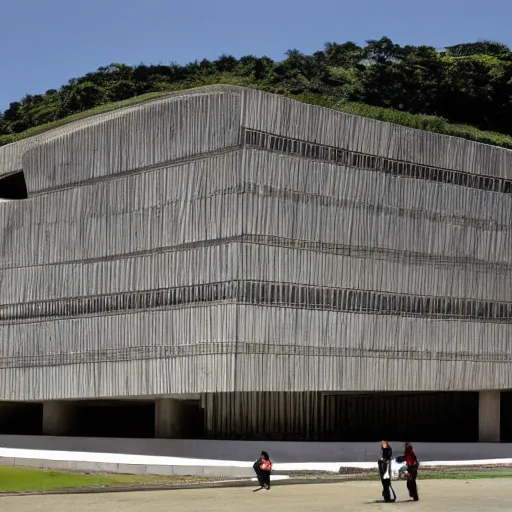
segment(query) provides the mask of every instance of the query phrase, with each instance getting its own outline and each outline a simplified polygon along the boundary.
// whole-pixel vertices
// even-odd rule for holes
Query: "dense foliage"
[[[84,116],[155,97],[165,92],[215,83],[235,84],[257,88],[347,112],[441,133],[451,134],[478,141],[512,148],[512,53],[508,47],[499,43],[482,42],[452,46],[441,51],[425,46],[400,46],[385,37],[379,40],[369,40],[363,48],[353,43],[327,43],[324,49],[308,56],[297,50],[289,50],[284,61],[276,62],[267,57],[246,56],[239,59],[225,54],[214,61],[203,60],[185,65],[139,65],[134,67],[115,63],[79,78],[72,79],[58,90],[49,90],[45,94],[29,95],[13,103],[0,116],[0,145],[8,143]]]

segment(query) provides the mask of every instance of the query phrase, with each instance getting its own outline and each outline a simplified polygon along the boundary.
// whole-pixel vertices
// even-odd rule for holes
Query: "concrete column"
[[[487,390],[479,392],[479,441],[492,443],[496,442],[500,442],[500,411],[501,391]]]
[[[186,416],[183,403],[179,400],[168,398],[158,400],[155,404],[155,437],[160,438],[179,438],[185,434],[186,426]]]
[[[73,404],[69,402],[52,401],[43,403],[43,435],[54,436],[64,436],[68,435],[73,422]]]

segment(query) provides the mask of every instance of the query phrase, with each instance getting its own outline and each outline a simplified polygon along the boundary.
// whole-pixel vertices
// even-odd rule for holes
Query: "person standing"
[[[396,502],[396,495],[391,485],[392,461],[392,449],[390,445],[387,441],[382,441],[381,446],[381,453],[378,462],[379,473],[383,489],[382,495],[386,503],[387,502]]]
[[[408,475],[407,480],[407,488],[409,492],[409,496],[415,501],[419,500],[417,485],[416,481],[419,464],[417,457],[410,443],[405,443],[405,452],[404,459],[407,466],[407,471]]]
[[[265,488],[266,490],[270,490],[270,476],[272,469],[272,463],[267,452],[266,451],[262,451],[258,460],[254,463],[253,468],[256,474],[261,489]]]

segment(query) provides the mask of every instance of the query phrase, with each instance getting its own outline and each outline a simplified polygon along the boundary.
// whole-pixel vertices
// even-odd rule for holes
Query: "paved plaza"
[[[376,482],[362,483],[290,485],[273,487],[270,491],[252,492],[251,488],[215,489],[117,493],[80,495],[7,497],[0,498],[0,509],[4,512],[122,512],[156,512],[173,510],[188,511],[235,512],[270,506],[278,512],[291,511],[330,511],[341,510],[350,512],[390,510],[405,510],[447,512],[488,512],[512,510],[512,481],[508,479],[490,479],[486,480],[435,480],[419,482],[420,502],[405,501],[407,497],[404,482],[394,482],[399,501],[392,505],[376,502],[381,491]]]

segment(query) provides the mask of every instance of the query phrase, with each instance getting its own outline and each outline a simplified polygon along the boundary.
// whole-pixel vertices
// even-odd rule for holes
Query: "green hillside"
[[[512,51],[501,43],[483,42],[456,45],[439,51],[428,46],[399,46],[386,37],[359,46],[354,43],[327,43],[323,49],[308,56],[295,49],[288,51],[284,60],[276,62],[266,57],[245,56],[239,59],[225,54],[214,61],[203,60],[184,65],[145,65],[131,66],[115,63],[79,78],[74,78],[59,89],[36,95],[27,94],[21,100],[11,103],[8,109],[0,115],[0,145],[4,145],[78,119],[153,99],[173,91],[215,84],[227,84],[252,87],[293,98],[303,102],[322,106],[357,115],[512,149]]]

